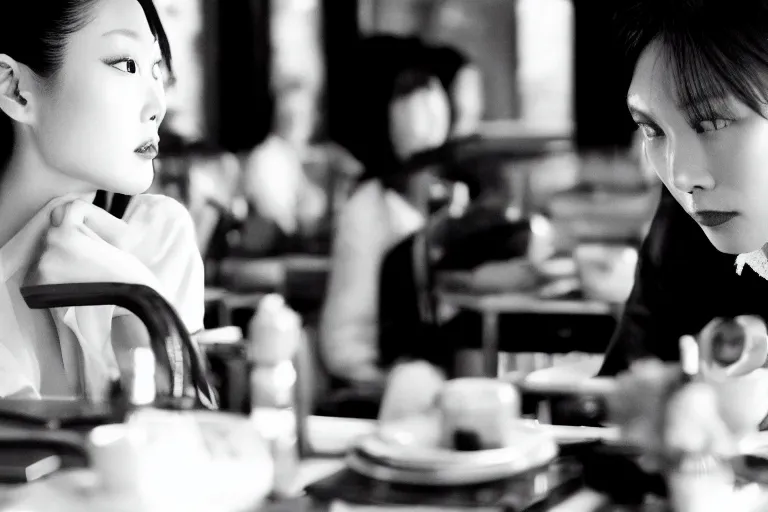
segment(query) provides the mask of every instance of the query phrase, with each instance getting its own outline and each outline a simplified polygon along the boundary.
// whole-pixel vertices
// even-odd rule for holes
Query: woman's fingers
[[[68,203],[58,206],[51,212],[51,222],[54,228],[70,226],[78,228],[87,227],[86,233],[90,236],[94,234],[116,248],[123,249],[128,237],[129,229],[128,224],[121,219],[115,217],[105,210],[85,201],[78,199]]]

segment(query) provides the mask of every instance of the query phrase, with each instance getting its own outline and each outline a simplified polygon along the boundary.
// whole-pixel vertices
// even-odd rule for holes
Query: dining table
[[[296,484],[297,496],[293,498],[273,501],[265,505],[260,512],[401,512],[412,511],[421,512],[454,511],[468,512],[472,510],[490,510],[492,509],[430,507],[426,506],[378,505],[349,503],[341,500],[318,500],[302,491],[312,484],[345,469],[346,464],[344,455],[360,437],[372,434],[378,426],[375,420],[318,416],[310,416],[307,422],[307,429],[311,454],[300,463]],[[605,495],[585,487],[576,491],[566,498],[548,509],[538,509],[542,512],[597,512],[609,504],[609,498]],[[617,430],[610,428],[603,429],[588,427],[578,427],[543,425],[542,428],[550,429],[553,435],[571,435],[578,430],[586,436],[593,436],[614,439],[619,435]]]
[[[316,500],[309,496],[304,495],[299,497],[271,502],[264,506],[260,512],[404,512],[408,511],[421,512],[468,512],[479,509],[471,508],[452,508],[447,510],[441,507],[391,505],[373,505],[349,503],[339,500],[330,503]],[[609,503],[608,497],[600,493],[585,488],[576,492],[566,499],[543,512],[598,512]],[[309,458],[302,463],[300,474],[301,481],[306,485],[313,483],[344,469],[345,462],[341,459],[327,458]]]
[[[248,508],[237,508],[238,512],[450,512],[487,512],[500,510],[500,507],[451,508],[422,505],[417,503],[406,505],[390,505],[350,502],[332,493],[319,496],[312,490],[312,486],[342,471],[347,471],[347,455],[362,437],[372,435],[378,427],[375,420],[318,416],[309,416],[306,422],[310,453],[298,463],[291,485],[286,487],[280,497],[272,497],[259,505]],[[0,484],[0,512],[36,512],[43,509],[47,512],[67,511],[89,512],[93,510],[104,512],[114,504],[121,512],[126,511],[125,504],[118,506],[123,498],[113,502],[111,497],[101,504],[111,504],[106,508],[94,509],[92,502],[87,507],[87,494],[67,492],[67,505],[62,509],[56,501],[56,494],[35,485],[45,482],[47,478],[56,479],[55,473],[49,477],[29,484]],[[539,512],[612,512],[631,510],[624,508],[617,508],[608,495],[579,484],[557,499],[551,505],[537,504],[535,510]],[[560,441],[582,437],[610,442],[619,440],[619,430],[611,427],[579,427],[556,425],[540,425]],[[763,486],[752,484],[733,496],[737,499],[729,509],[750,512],[768,509],[768,497]],[[17,506],[14,496],[25,492],[29,495],[32,489],[43,490],[41,497],[36,498],[37,506],[31,509]],[[264,482],[258,482],[258,473],[253,475],[255,486],[264,487]],[[131,512],[141,512],[141,509],[130,508]]]
[[[307,433],[311,452],[299,463],[293,486],[293,492],[279,498],[272,498],[255,510],[246,510],[242,512],[397,512],[416,511],[420,512],[486,510],[482,509],[431,507],[415,505],[411,506],[388,506],[350,503],[336,499],[317,499],[304,490],[309,486],[346,469],[345,455],[360,437],[372,434],[377,427],[376,421],[363,419],[311,416],[307,420]],[[548,512],[596,512],[608,503],[608,498],[597,492],[584,488],[576,491],[552,507],[544,510]],[[21,512],[14,504],[14,496],[23,486],[40,484],[41,480],[31,484],[0,484],[0,512]],[[611,436],[616,434],[608,429],[603,435]],[[545,426],[555,430],[561,427],[551,426]],[[572,429],[575,427],[562,427],[566,429]]]
[[[598,317],[603,316],[617,317],[616,306],[603,301],[582,299],[555,299],[538,297],[535,293],[516,291],[494,291],[490,292],[441,290],[437,295],[439,303],[458,309],[473,311],[481,315],[482,320],[481,345],[485,375],[493,378],[502,376],[505,370],[500,364],[499,321],[502,315],[557,315]],[[602,353],[604,346],[598,350],[591,350],[595,353]],[[578,350],[578,346],[571,349]]]

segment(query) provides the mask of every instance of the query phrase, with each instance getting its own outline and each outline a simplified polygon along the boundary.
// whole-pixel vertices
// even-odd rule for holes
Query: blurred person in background
[[[509,187],[499,167],[485,163],[486,152],[479,131],[484,102],[481,71],[459,50],[450,46],[434,46],[427,49],[429,67],[439,78],[451,101],[451,126],[449,139],[433,158],[447,186],[452,187],[454,200],[446,207],[432,215],[424,227],[405,238],[389,250],[382,265],[379,290],[379,348],[381,366],[387,367],[406,359],[427,360],[449,375],[482,373],[480,350],[462,350],[472,344],[469,340],[480,338],[480,318],[477,314],[438,307],[434,293],[439,272],[443,270],[459,270],[472,275],[472,286],[482,289],[526,290],[537,283],[535,264],[549,257],[553,250],[551,225],[543,216],[535,215],[523,220],[523,211],[512,207]],[[502,320],[504,334],[516,327]]]
[[[308,230],[321,219],[326,207],[326,198],[322,186],[310,180],[305,171],[303,163],[315,129],[316,117],[313,91],[298,84],[291,84],[278,94],[273,92],[270,108],[273,114],[273,128],[264,141],[255,147],[247,156],[244,163],[243,182],[243,193],[252,211],[247,219],[241,242],[243,251],[252,255],[281,253],[288,249],[290,243],[304,230]]]
[[[429,55],[429,64],[449,96],[451,107],[451,125],[449,138],[453,140],[460,139],[477,135],[482,121],[485,103],[482,73],[475,63],[470,60],[463,52],[452,46],[436,46],[427,50]]]
[[[280,254],[291,251],[301,251],[311,238],[329,231],[332,218],[334,196],[332,189],[337,175],[350,180],[361,173],[361,166],[343,147],[330,141],[317,141],[316,91],[299,83],[288,83],[272,96],[273,129],[266,139],[250,152],[244,162],[243,193],[251,209],[242,233],[240,251],[251,256]]]
[[[435,177],[433,169],[419,169],[402,172],[405,164],[416,155],[441,147],[448,138],[450,118],[449,100],[438,79],[424,63],[424,45],[418,39],[376,35],[361,44],[359,59],[361,66],[360,107],[348,146],[365,166],[363,177],[340,213],[334,241],[329,286],[321,317],[320,333],[321,353],[331,375],[336,378],[340,387],[380,390],[386,375],[379,366],[377,305],[380,265],[386,252],[404,238],[423,227],[428,212],[429,192]]]

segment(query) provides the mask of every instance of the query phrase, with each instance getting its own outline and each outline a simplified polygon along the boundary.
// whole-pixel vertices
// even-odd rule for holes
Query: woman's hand
[[[631,445],[641,448],[644,454],[638,462],[647,471],[660,471],[663,467],[665,457],[685,451],[697,452],[710,450],[722,456],[731,456],[735,448],[735,440],[727,425],[718,406],[718,390],[705,382],[681,383],[678,365],[650,359],[635,362],[629,370],[619,375],[616,381],[616,391],[608,397],[610,420],[620,426],[623,439]]]
[[[663,432],[666,448],[672,452],[704,453],[711,452],[724,457],[732,456],[736,449],[736,440],[722,414],[717,389],[704,382],[694,382],[685,386],[671,396],[666,408],[666,419]]]
[[[630,368],[616,377],[616,391],[607,397],[610,421],[620,427],[624,439],[633,445],[641,447],[651,453],[659,453],[663,451],[664,443],[663,437],[664,413],[669,392],[679,378],[679,366],[652,359],[635,361]]]
[[[45,246],[37,266],[36,284],[54,284],[96,282],[114,282],[151,285],[154,279],[151,272],[138,256],[131,253],[128,249],[139,246],[136,233],[131,232],[126,222],[116,218],[102,209],[82,200],[75,201],[56,207],[51,213],[51,226],[45,237]]]

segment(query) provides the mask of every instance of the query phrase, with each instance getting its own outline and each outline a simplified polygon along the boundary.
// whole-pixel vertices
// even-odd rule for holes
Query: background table
[[[604,302],[585,300],[560,300],[539,298],[534,295],[525,293],[475,293],[439,292],[438,299],[441,303],[452,307],[477,312],[482,316],[482,348],[486,376],[497,377],[504,372],[499,367],[499,318],[501,314],[586,315],[616,315],[617,309],[612,305]],[[578,346],[572,350],[580,350]]]

